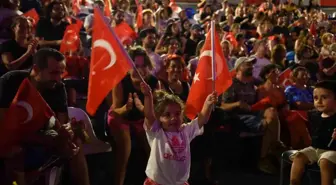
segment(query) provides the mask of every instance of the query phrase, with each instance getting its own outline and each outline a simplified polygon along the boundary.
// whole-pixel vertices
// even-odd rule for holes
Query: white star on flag
[[[198,81],[200,81],[199,76],[200,73],[196,73],[194,76],[193,81],[195,83]]]

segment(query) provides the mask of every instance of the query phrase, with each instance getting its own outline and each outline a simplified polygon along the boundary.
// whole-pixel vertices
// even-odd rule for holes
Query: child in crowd
[[[317,162],[319,164],[321,172],[321,185],[329,185],[333,184],[333,180],[335,176],[336,152],[336,142],[333,142],[336,138],[336,81],[323,81],[315,84],[314,95],[314,105],[317,110],[317,114],[312,114],[308,119],[312,126],[316,125],[312,133],[312,146],[303,149],[294,154],[290,157],[293,162],[291,172],[291,176],[290,180],[292,185],[296,185],[301,184],[301,179],[307,164],[312,164]]]
[[[166,185],[170,184],[179,185],[188,185],[187,181],[189,177],[191,156],[190,153],[190,142],[197,136],[203,133],[203,125],[206,124],[211,114],[212,108],[218,98],[215,92],[214,92],[207,97],[202,109],[197,118],[196,118],[189,123],[182,123],[183,117],[183,103],[177,96],[169,94],[163,91],[155,91],[153,96],[150,87],[146,84],[142,82],[141,89],[145,96],[144,103],[144,112],[145,118],[144,127],[146,131],[147,139],[151,148],[151,151],[146,171],[147,178],[144,184],[147,185]]]

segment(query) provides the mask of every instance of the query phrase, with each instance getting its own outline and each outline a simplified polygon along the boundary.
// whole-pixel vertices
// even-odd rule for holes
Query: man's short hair
[[[44,69],[48,68],[48,62],[47,62],[49,58],[52,58],[56,60],[61,62],[61,61],[65,60],[65,56],[63,54],[56,50],[51,48],[44,48],[39,50],[34,54],[33,58],[33,62],[38,68],[43,70]]]

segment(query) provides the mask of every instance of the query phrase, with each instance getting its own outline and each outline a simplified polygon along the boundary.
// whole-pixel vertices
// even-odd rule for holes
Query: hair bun
[[[168,93],[162,90],[156,90],[156,92],[155,90],[153,95],[154,103],[155,104],[158,102],[162,101],[168,94]]]

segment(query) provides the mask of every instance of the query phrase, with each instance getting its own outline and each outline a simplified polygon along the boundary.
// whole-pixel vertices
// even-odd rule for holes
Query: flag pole
[[[212,72],[212,90],[214,93],[216,87],[215,86],[216,74],[216,70],[215,55],[216,57],[215,50],[215,23],[212,19],[211,24],[211,50]],[[213,110],[215,110],[215,104],[213,107]]]
[[[117,41],[117,43],[122,49],[123,47],[122,51],[125,57],[126,56],[128,60],[128,61],[132,61],[131,64],[133,67],[133,68],[140,78],[143,83],[146,83],[143,77],[140,73],[136,67],[135,63],[134,62],[130,56],[129,56],[128,52],[126,52],[124,47],[117,35],[115,33],[113,29],[109,26],[107,27],[111,30],[110,31],[116,39]],[[99,12],[99,13],[103,18],[103,13],[97,8],[94,9]],[[105,23],[107,24],[106,21]]]

